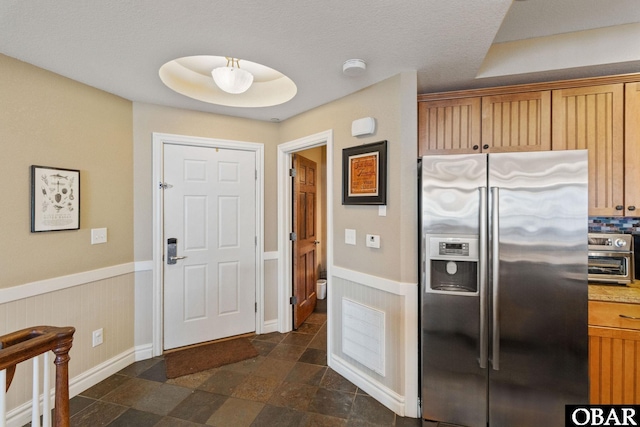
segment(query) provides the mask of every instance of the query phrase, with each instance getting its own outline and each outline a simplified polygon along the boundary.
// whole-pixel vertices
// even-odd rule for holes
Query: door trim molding
[[[186,145],[248,151],[255,151],[257,172],[256,183],[256,226],[257,242],[255,258],[256,268],[256,298],[257,308],[255,329],[258,334],[262,332],[264,320],[264,168],[264,145],[260,143],[238,141],[160,133],[153,132],[152,137],[152,178],[153,218],[152,225],[153,229],[152,258],[153,267],[152,290],[152,350],[153,356],[162,356],[163,348],[163,246],[164,239],[162,226],[163,222],[163,197],[159,187],[163,174],[163,150],[164,144]]]
[[[327,246],[327,277],[331,277],[331,271],[333,262],[333,131],[331,129],[278,145],[277,150],[277,176],[278,194],[277,198],[278,214],[278,320],[278,331],[284,333],[292,330],[292,315],[289,300],[292,295],[291,259],[292,255],[291,245],[289,241],[289,231],[291,230],[292,212],[291,194],[292,188],[289,170],[291,163],[291,155],[296,152],[321,146],[326,146],[326,172]],[[331,331],[331,294],[328,293],[327,309],[328,329],[328,346],[327,351],[330,355]]]

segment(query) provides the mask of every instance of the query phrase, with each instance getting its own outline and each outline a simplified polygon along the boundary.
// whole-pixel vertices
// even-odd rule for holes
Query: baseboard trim
[[[265,334],[274,332],[278,332],[278,319],[273,319],[275,320],[265,321],[263,324],[262,333]]]
[[[77,395],[123,369],[132,363],[137,360],[145,360],[142,358],[138,358],[138,350],[141,356],[150,353],[151,344],[132,348],[92,368],[69,380],[69,396],[71,398]],[[7,427],[20,427],[30,422],[31,418],[32,400],[29,401],[15,408],[7,413]],[[50,405],[53,407],[53,400]],[[42,407],[39,412],[42,413]],[[40,400],[42,401],[42,395]]]
[[[346,361],[334,355],[330,356],[329,365],[332,369],[363,390],[382,404],[400,416],[405,416],[405,398],[384,385],[361,373]]]
[[[135,361],[147,360],[153,357],[153,345],[150,343],[142,345],[140,345],[135,347]]]

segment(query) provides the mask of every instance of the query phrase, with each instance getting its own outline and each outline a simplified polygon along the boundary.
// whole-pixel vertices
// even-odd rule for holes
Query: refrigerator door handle
[[[499,370],[500,339],[499,310],[499,243],[499,187],[491,187],[491,226],[492,240],[491,242],[492,270],[492,355],[491,362],[493,370]]]
[[[480,330],[479,355],[479,367],[484,370],[487,366],[488,352],[488,341],[487,314],[487,292],[486,287],[488,274],[487,237],[487,187],[479,187],[480,200],[479,201],[479,244],[480,248],[479,271],[479,303],[480,317],[479,326]]]

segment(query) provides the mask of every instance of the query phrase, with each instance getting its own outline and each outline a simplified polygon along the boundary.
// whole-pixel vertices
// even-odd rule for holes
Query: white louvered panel
[[[381,311],[355,302],[345,298],[342,299],[342,323],[343,327],[342,344],[342,349],[345,354],[367,367],[385,377],[385,314]]]

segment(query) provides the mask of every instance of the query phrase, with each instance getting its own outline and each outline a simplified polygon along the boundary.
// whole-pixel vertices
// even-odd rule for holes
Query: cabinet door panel
[[[638,331],[622,329],[589,326],[589,347],[590,397],[591,404],[640,404],[640,390],[636,389],[636,384],[640,384],[640,335]]]
[[[448,100],[422,102],[418,103],[418,134],[419,148],[418,153],[420,157],[431,154],[461,154],[479,152],[481,122],[481,103],[480,98],[465,98]]]
[[[541,92],[533,92],[483,97],[482,102],[482,142],[483,152],[505,152],[551,150],[551,94],[549,90]]]
[[[631,216],[638,216],[640,207],[640,83],[629,83],[625,85],[625,197],[625,205],[626,215]]]
[[[618,208],[624,205],[624,131],[624,119],[623,114],[624,100],[622,83],[598,86],[557,90],[553,91],[552,98],[552,149],[589,149],[589,216],[624,216],[624,211]]]

